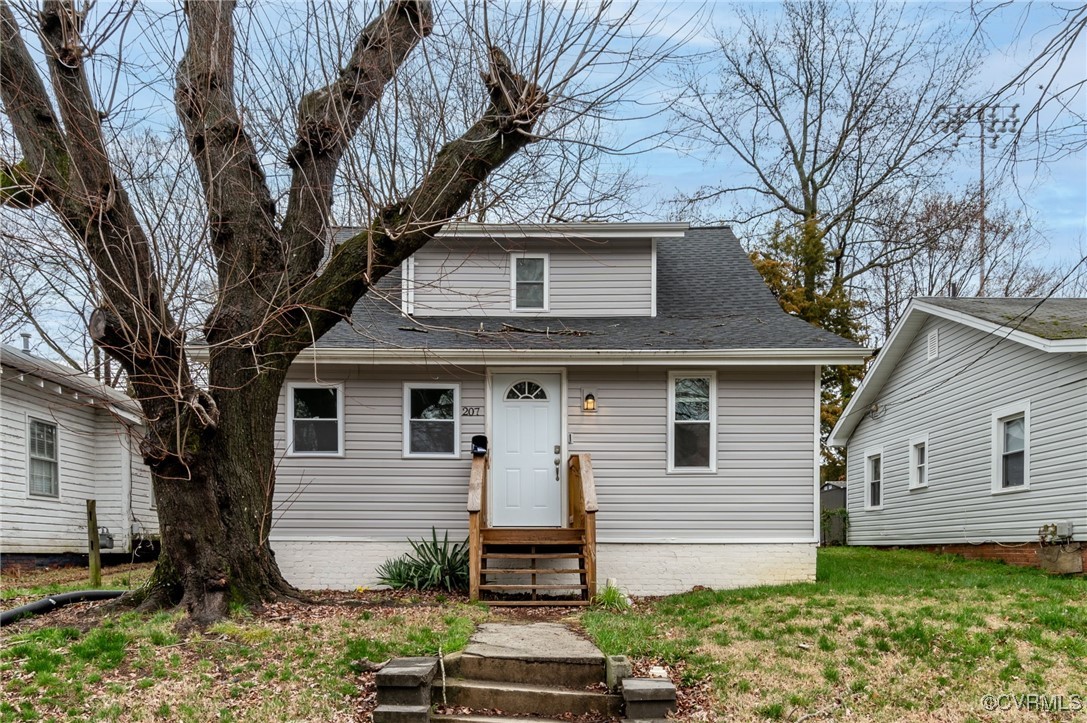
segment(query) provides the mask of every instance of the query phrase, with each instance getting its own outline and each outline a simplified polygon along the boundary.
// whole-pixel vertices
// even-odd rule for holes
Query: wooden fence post
[[[89,498],[86,502],[87,510],[90,584],[93,589],[101,587],[101,561],[100,544],[96,512],[96,500]]]

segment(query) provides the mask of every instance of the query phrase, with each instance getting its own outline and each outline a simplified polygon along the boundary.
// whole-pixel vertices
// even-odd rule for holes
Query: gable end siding
[[[530,240],[503,243],[465,240],[442,240],[429,244],[414,255],[413,307],[416,316],[561,316],[574,317],[597,316],[651,316],[653,271],[651,240],[628,241],[614,240],[602,243],[584,243],[579,247],[572,244]],[[511,312],[510,253],[519,251],[549,254],[549,298],[546,312]]]

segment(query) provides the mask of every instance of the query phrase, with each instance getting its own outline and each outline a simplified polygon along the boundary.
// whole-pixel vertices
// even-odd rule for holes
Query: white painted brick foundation
[[[697,585],[717,589],[815,581],[817,544],[808,543],[722,544],[618,544],[600,543],[598,547],[598,584],[601,588],[607,578],[615,578],[620,589],[632,595],[663,595],[683,592]]]
[[[662,595],[683,592],[697,585],[718,589],[815,580],[817,546],[813,543],[715,544],[636,544],[600,543],[598,547],[598,578],[601,588],[607,578],[616,578],[621,589],[632,595]],[[407,542],[273,541],[272,545],[279,565],[287,580],[302,589],[326,589],[349,590],[361,586],[371,587],[377,584],[375,571],[381,563],[410,549]]]
[[[271,545],[280,568],[288,582],[301,589],[315,590],[319,589],[352,590],[360,586],[371,587],[377,585],[376,570],[386,560],[403,554],[411,550],[408,542],[393,542],[279,541],[272,539]]]

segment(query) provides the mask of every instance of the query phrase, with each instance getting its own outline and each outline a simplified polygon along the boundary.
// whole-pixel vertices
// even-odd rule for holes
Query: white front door
[[[562,527],[562,484],[563,474],[561,454],[561,378],[559,374],[496,374],[492,376],[491,476],[490,525],[498,527]]]

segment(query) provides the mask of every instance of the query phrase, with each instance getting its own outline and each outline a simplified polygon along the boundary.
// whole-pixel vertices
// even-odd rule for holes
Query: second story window
[[[511,310],[516,311],[548,311],[548,295],[549,259],[547,254],[528,254],[516,253],[511,256]]]

